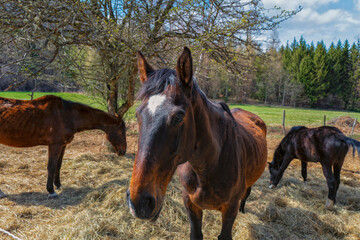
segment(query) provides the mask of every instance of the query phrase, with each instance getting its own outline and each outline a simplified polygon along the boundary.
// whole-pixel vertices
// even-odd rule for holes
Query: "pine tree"
[[[358,102],[359,94],[359,90],[358,88],[360,80],[360,38],[357,45],[354,42],[350,50],[350,60],[351,68],[349,76],[350,74],[350,81],[352,85],[351,100],[351,109],[355,111],[357,100]]]
[[[327,56],[327,53],[325,45],[323,41],[319,42],[318,42],[314,55],[314,75],[313,84],[316,89],[319,98],[323,98],[324,97],[328,94],[329,86],[330,85],[328,81],[329,71]]]
[[[319,97],[317,92],[318,90],[316,87],[316,82],[314,81],[315,77],[315,67],[312,58],[308,55],[302,59],[298,76],[298,80],[304,85],[305,95],[309,98],[311,107],[314,107]]]
[[[350,48],[348,41],[346,40],[343,47],[340,52],[339,61],[340,70],[339,73],[339,87],[338,96],[343,100],[344,104],[344,109],[346,109],[351,98],[351,94],[353,85],[350,78],[351,63],[350,60],[350,51],[349,46]]]
[[[341,50],[341,43],[340,41],[340,45],[338,41],[338,45],[335,47],[334,43],[331,44],[329,49],[328,52],[328,57],[329,75],[329,79],[328,77],[330,88],[330,93],[336,96],[339,91],[339,73],[340,75],[339,57]]]

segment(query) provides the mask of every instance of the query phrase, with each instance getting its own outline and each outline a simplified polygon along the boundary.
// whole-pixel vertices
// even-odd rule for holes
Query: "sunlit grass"
[[[230,108],[236,108],[238,107],[251,112],[255,113],[263,119],[267,125],[281,125],[283,117],[283,110],[285,110],[285,126],[295,126],[299,125],[310,126],[320,126],[324,124],[324,116],[326,115],[326,123],[338,117],[343,116],[348,116],[360,119],[360,112],[340,111],[336,111],[313,109],[290,108],[286,107],[276,107],[248,105],[230,105]]]

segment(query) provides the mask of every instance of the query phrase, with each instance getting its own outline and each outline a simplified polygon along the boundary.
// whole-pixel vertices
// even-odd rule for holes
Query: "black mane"
[[[308,127],[302,126],[295,126],[291,128],[288,134],[292,133],[301,129],[305,129]]]

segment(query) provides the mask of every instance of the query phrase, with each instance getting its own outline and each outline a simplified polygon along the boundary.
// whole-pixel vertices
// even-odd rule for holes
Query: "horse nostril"
[[[148,210],[148,213],[152,213],[155,208],[155,199],[152,195],[148,194],[145,194],[143,198],[142,204],[143,202],[143,207]]]

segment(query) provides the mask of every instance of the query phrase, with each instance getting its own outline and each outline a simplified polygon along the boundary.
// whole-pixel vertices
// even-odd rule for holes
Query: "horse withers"
[[[353,156],[356,148],[359,153],[360,142],[346,136],[338,129],[334,127],[326,126],[315,128],[309,128],[302,126],[298,126],[292,128],[286,136],[282,140],[274,153],[273,161],[269,163],[270,179],[270,188],[275,188],[281,179],[285,170],[294,158],[300,159],[302,163],[302,175],[305,182],[307,173],[306,166],[307,162],[318,162],[320,163],[328,185],[328,198],[325,205],[326,209],[332,209],[336,199],[336,195],[340,182],[340,174],[342,166],[350,145],[353,147]]]
[[[119,156],[125,154],[126,148],[126,143],[125,124],[121,116],[115,116],[79,103],[68,101],[55,96],[49,95],[33,100],[19,100],[3,98],[0,97],[0,143],[12,147],[30,147],[40,145],[48,145],[48,167],[47,190],[49,193],[49,198],[55,198],[57,195],[53,187],[53,183],[59,189],[61,185],[60,180],[60,170],[64,153],[66,147],[72,140],[75,133],[87,130],[96,129],[104,130],[107,138]]]
[[[250,193],[251,187],[264,171],[267,157],[266,136],[266,127],[264,122],[257,116],[249,112],[239,109],[230,110],[225,103],[214,103],[208,100],[193,78],[191,51],[185,47],[183,52],[179,58],[177,64],[176,71],[169,69],[154,70],[147,62],[141,53],[138,53],[138,67],[142,84],[137,98],[142,101],[136,111],[139,127],[139,143],[129,189],[126,194],[130,212],[136,217],[149,220],[156,220],[160,214],[167,187],[176,169],[183,187],[183,201],[188,213],[191,227],[191,239],[203,239],[202,228],[203,209],[219,210],[222,214],[222,229],[218,239],[232,239],[231,234],[233,224],[239,210],[243,211],[246,199]]]

